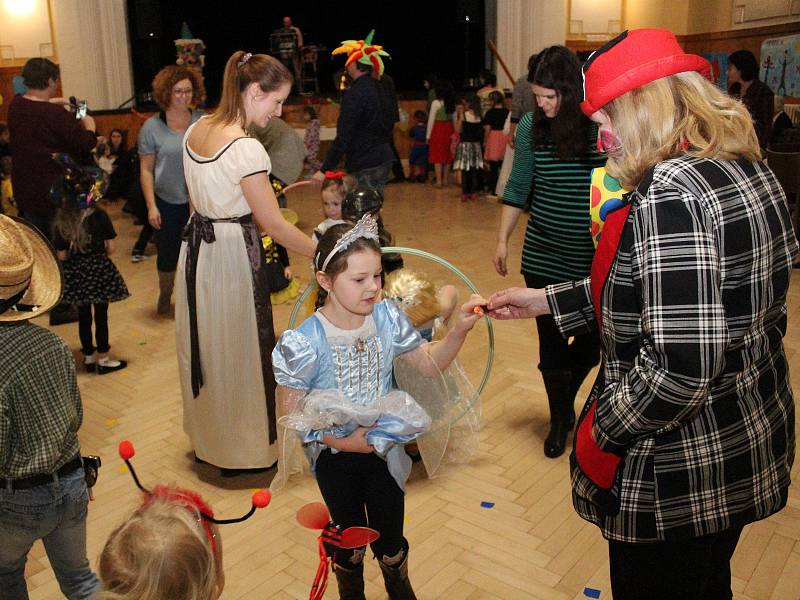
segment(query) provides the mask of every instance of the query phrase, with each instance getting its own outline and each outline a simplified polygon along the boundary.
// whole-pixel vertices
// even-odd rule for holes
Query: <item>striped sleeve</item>
[[[512,170],[503,193],[503,203],[509,205],[517,207],[524,207],[528,200],[532,189],[533,175],[533,157],[531,143],[532,113],[528,112],[521,118],[516,130],[516,140]]]

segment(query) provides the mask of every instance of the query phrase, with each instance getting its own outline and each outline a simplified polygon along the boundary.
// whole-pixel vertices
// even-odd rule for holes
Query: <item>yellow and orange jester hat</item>
[[[389,53],[384,51],[382,46],[373,44],[372,40],[375,32],[373,28],[365,39],[361,40],[344,40],[341,45],[332,52],[332,56],[339,54],[347,53],[347,59],[345,64],[345,68],[355,61],[372,66],[377,75],[381,76],[384,70],[384,66],[382,56],[390,57]]]

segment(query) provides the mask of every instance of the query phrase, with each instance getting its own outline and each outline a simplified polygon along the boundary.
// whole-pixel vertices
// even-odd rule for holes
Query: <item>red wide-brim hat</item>
[[[584,100],[581,104],[582,111],[589,117],[612,100],[632,90],[662,78],[679,73],[694,71],[707,76],[710,74],[710,64],[702,57],[684,52],[673,33],[665,29],[638,29],[624,32],[593,53],[583,67],[584,91]]]

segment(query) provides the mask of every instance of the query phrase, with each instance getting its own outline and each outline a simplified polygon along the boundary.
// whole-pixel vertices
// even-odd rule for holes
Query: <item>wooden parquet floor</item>
[[[549,417],[543,385],[535,367],[538,351],[533,321],[495,323],[497,351],[491,376],[483,395],[483,425],[479,452],[470,466],[446,478],[428,480],[416,468],[408,485],[406,534],[411,543],[410,576],[420,599],[566,600],[584,598],[584,587],[601,590],[601,600],[610,598],[606,544],[597,529],[579,519],[571,507],[567,455],[552,461],[541,454]],[[130,361],[127,370],[105,376],[79,373],[85,414],[81,437],[83,452],[101,455],[104,463],[88,516],[88,553],[94,565],[108,535],[138,503],[138,494],[115,450],[119,441],[128,438],[136,444],[136,470],[145,483],[169,482],[198,490],[222,516],[236,516],[248,507],[250,489],[268,485],[269,475],[221,479],[215,468],[194,464],[188,440],[182,429],[182,412],[175,355],[174,320],[156,317],[154,309],[157,290],[154,256],[139,264],[129,263],[129,253],[138,232],[119,204],[106,205],[119,232],[116,261],[133,295],[110,308],[111,352]],[[317,564],[315,533],[297,526],[293,516],[300,505],[321,499],[313,479],[307,476],[274,496],[270,507],[243,524],[224,526],[225,599],[306,598]],[[456,186],[439,190],[419,183],[388,186],[384,217],[398,244],[431,251],[457,264],[486,294],[503,287],[522,284],[519,273],[501,279],[491,266],[500,206],[489,198],[462,205]],[[736,600],[800,600],[800,474],[797,466],[787,509],[746,529],[732,563]],[[32,600],[61,598],[41,543],[31,553],[26,571]],[[796,392],[800,389],[800,272],[795,272],[790,298],[789,332],[786,342]],[[318,194],[308,187],[293,193],[289,205],[300,214],[300,227],[307,232],[321,220]],[[486,357],[486,328],[481,325],[466,346],[461,358],[470,374],[479,377]],[[386,598],[376,561],[368,560],[366,570],[368,599]],[[54,327],[79,357],[77,324]],[[510,266],[518,266],[524,222],[520,222],[511,245]],[[291,306],[281,305],[273,310],[277,332],[286,328]],[[414,259],[409,261],[446,282],[454,282],[446,273]],[[296,275],[308,282],[310,272],[302,259],[292,261]],[[325,598],[338,598],[333,580]],[[482,501],[495,503],[493,508],[481,508]],[[581,392],[588,393],[590,377]]]

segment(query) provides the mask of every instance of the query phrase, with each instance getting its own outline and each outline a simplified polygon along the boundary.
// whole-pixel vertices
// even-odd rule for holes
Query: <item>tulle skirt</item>
[[[487,137],[484,152],[484,159],[488,161],[502,161],[505,155],[507,144],[507,137],[502,130],[490,130],[489,134]]]

